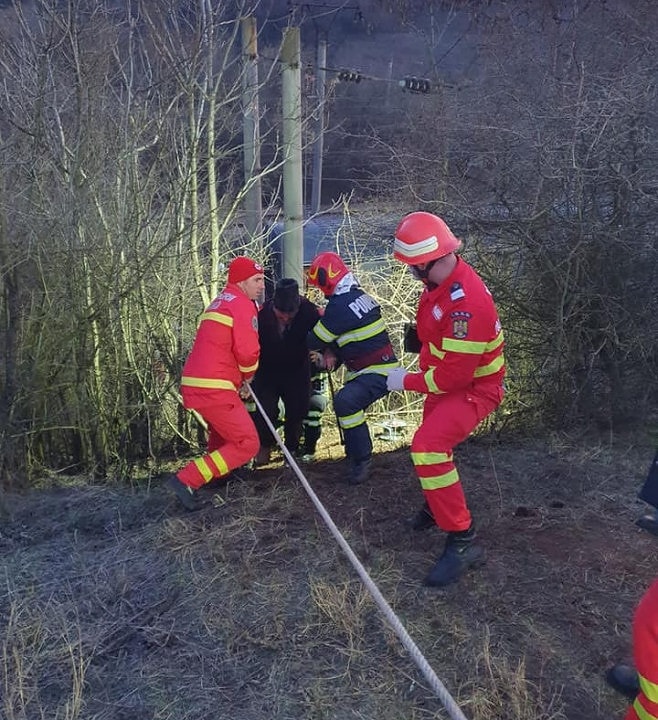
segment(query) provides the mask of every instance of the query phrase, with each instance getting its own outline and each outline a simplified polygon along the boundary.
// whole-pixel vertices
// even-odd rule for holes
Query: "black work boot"
[[[457,581],[469,567],[476,567],[484,563],[484,549],[475,543],[476,534],[472,525],[468,530],[460,532],[453,532],[448,534],[443,552],[425,579],[425,585],[436,587],[441,587]]]
[[[316,444],[306,441],[300,447],[296,453],[297,457],[304,462],[311,462],[315,460]]]
[[[654,535],[658,536],[658,510],[654,510],[646,514],[637,519],[635,524],[639,527],[649,532]]]
[[[166,485],[172,490],[179,500],[188,511],[195,511],[200,510],[203,506],[203,502],[200,501],[195,490],[189,486],[181,482],[175,474],[169,474],[166,479]]]
[[[605,678],[607,683],[618,692],[630,699],[634,700],[640,689],[638,673],[633,667],[623,664],[616,664],[607,671]]]
[[[428,504],[426,500],[424,505],[410,518],[406,521],[408,526],[415,531],[422,531],[437,526]]]
[[[272,447],[268,446],[262,446],[262,444],[253,460],[254,467],[256,467],[269,464],[271,459]]]
[[[350,472],[348,479],[348,483],[351,485],[355,485],[363,483],[368,478],[371,465],[371,458],[369,457],[362,460],[351,463]]]

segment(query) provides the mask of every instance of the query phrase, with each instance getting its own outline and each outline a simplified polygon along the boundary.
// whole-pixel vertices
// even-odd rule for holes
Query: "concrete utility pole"
[[[316,131],[313,146],[313,164],[311,213],[318,213],[321,205],[321,199],[325,118],[326,71],[327,45],[326,34],[322,31],[318,31],[317,52],[317,74],[316,79],[317,101],[317,114]]]
[[[257,34],[256,17],[250,16],[241,20],[242,51],[244,56],[243,91],[242,95],[243,113],[243,145],[245,196],[244,204],[246,220],[245,225],[251,238],[262,237],[263,232],[262,219],[262,208],[260,150],[259,109],[258,91],[259,89],[257,57]]]
[[[329,4],[322,2],[306,2],[302,0],[288,0],[288,5],[291,10],[291,17],[295,17],[298,13],[302,16],[310,16],[316,29],[317,43],[316,55],[317,59],[317,110],[318,114],[313,144],[312,187],[310,209],[314,214],[319,212],[321,204],[323,165],[324,136],[326,125],[326,65],[329,30],[339,13],[348,10],[355,11],[354,20],[362,23],[363,17],[358,3],[350,3],[344,2],[336,7],[333,3]]]
[[[302,170],[302,120],[301,97],[300,42],[300,31],[297,26],[286,29],[281,52],[281,59],[283,64],[282,85],[284,159],[283,171],[284,220],[282,273],[284,277],[294,278],[303,287],[303,193]]]

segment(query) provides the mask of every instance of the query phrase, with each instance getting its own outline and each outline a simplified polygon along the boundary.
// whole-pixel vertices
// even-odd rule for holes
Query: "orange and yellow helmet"
[[[327,298],[332,295],[339,281],[347,275],[350,271],[343,261],[340,256],[333,252],[323,252],[316,256],[312,262],[308,271],[308,282],[312,285],[320,289]]]

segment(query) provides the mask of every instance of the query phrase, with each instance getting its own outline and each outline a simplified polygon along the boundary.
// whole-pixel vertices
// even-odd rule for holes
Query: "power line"
[[[357,70],[343,68],[323,67],[316,67],[309,62],[305,67],[317,70],[323,70],[326,72],[335,74],[339,81],[355,82],[358,83],[364,80],[394,84],[412,92],[427,93],[431,90],[431,81],[427,78],[418,78],[415,76],[406,76],[401,80],[376,76],[363,73]]]
[[[329,4],[321,2],[297,2],[294,0],[288,0],[287,4],[290,12],[294,12],[299,10],[308,12],[312,10],[319,10],[321,15],[328,15],[346,10],[350,10],[354,11],[354,22],[364,22],[365,18],[358,3],[354,4],[350,4],[344,3],[339,6]]]
[[[359,83],[362,81],[369,81],[386,83],[395,85],[409,92],[420,94],[427,94],[431,92],[433,87],[431,80],[427,78],[419,78],[415,76],[406,76],[401,79],[386,78],[375,75],[365,73],[354,69],[318,66],[311,62],[304,63],[304,70],[321,71],[335,75],[337,80],[341,82],[348,82]],[[261,55],[262,58],[273,62],[280,62],[280,59],[267,56]],[[444,86],[451,87],[451,85],[445,85]]]

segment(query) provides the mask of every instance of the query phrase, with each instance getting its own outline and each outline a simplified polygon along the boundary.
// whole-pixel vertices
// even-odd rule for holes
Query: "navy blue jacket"
[[[322,350],[330,345],[340,361],[345,364],[350,373],[375,372],[385,374],[393,367],[397,366],[397,360],[387,331],[381,316],[381,309],[377,302],[356,284],[347,292],[331,296],[322,316],[308,336],[308,347],[312,350]]]

